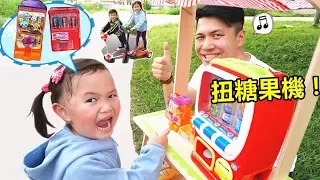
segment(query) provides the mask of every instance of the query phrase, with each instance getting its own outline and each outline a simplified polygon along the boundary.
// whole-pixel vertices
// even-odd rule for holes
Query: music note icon
[[[252,25],[255,34],[268,34],[272,31],[274,24],[273,19],[271,15],[267,13],[261,13],[263,14],[259,14],[254,17]]]
[[[259,30],[262,28],[261,21],[265,20],[266,21],[264,25],[263,24],[264,29],[268,28],[268,22],[266,16],[264,15],[265,16],[260,16],[259,19],[259,25],[257,27],[258,31]]]

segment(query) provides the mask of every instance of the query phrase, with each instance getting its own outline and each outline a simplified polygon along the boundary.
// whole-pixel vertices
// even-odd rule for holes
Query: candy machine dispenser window
[[[206,121],[211,124],[213,128],[219,131],[231,140],[233,140],[237,137],[236,125],[237,118],[236,117],[236,113],[238,108],[238,104],[233,102],[229,103],[219,102],[212,102],[213,98],[221,98],[219,97],[213,97],[218,94],[212,95],[213,90],[211,86],[214,79],[215,80],[220,81],[226,80],[219,76],[209,73],[204,72],[203,77],[203,86],[200,92],[200,101],[198,105],[200,115]],[[209,89],[205,89],[205,86],[209,86]],[[220,90],[219,86],[217,90]]]

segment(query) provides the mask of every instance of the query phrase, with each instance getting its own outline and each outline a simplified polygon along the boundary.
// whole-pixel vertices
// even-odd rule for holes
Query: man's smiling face
[[[236,58],[237,54],[242,47],[243,43],[244,32],[243,30],[237,33],[234,27],[229,27],[221,20],[217,18],[213,17],[203,17],[199,19],[197,26],[195,45],[195,50],[198,56],[202,62],[202,64],[206,65],[210,63],[210,61],[216,58]]]

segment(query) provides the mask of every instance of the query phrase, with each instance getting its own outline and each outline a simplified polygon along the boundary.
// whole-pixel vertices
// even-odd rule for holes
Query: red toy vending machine
[[[61,51],[76,50],[80,49],[81,45],[80,26],[80,12],[78,8],[74,7],[52,7],[54,8],[50,8],[49,13],[48,11],[50,21],[51,43],[51,47],[52,51]]]
[[[45,4],[38,0],[25,0],[18,6],[17,21],[16,39],[14,47],[14,58],[18,58],[27,61],[33,60],[40,61],[41,59],[42,50],[43,34],[45,26],[47,8]]]
[[[195,133],[194,148],[192,155],[192,160],[210,180],[267,180],[272,170],[275,161],[278,155],[290,124],[294,112],[295,104],[295,100],[273,99],[271,102],[266,99],[253,102],[239,103],[237,101],[233,103],[221,103],[211,104],[212,95],[211,84],[214,80],[235,80],[239,78],[246,81],[248,78],[257,79],[258,83],[260,78],[266,78],[275,77],[279,78],[279,85],[282,78],[287,75],[280,72],[272,72],[272,71],[246,61],[231,59],[215,59],[206,68],[203,73],[202,77],[200,90],[197,95],[195,114],[192,123],[196,131]],[[257,84],[257,90],[262,85]]]

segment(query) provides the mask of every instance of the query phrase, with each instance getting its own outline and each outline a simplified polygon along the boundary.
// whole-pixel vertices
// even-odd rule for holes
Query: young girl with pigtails
[[[151,136],[148,144],[142,148],[140,155],[133,163],[130,169],[121,169],[121,164],[117,148],[117,144],[111,136],[119,115],[121,107],[116,88],[112,76],[105,65],[94,59],[77,59],[73,61],[78,71],[76,72],[71,71],[61,66],[56,69],[50,78],[49,83],[43,86],[42,90],[34,100],[31,111],[34,116],[35,128],[40,135],[49,139],[27,154],[24,158],[24,171],[31,180],[104,180],[108,179],[131,180],[156,180],[158,178],[166,152],[168,129],[163,134]],[[48,120],[45,113],[42,105],[43,97],[50,93],[53,111],[66,123],[64,128],[54,134],[48,134],[47,125],[54,127]]]
[[[141,36],[144,44],[143,49],[147,49],[147,21],[146,12],[143,8],[142,3],[139,1],[134,1],[132,4],[133,13],[126,25],[123,26],[127,29],[128,29],[131,24],[134,23],[135,25],[131,28],[129,29],[132,31],[136,30],[137,34],[136,35],[136,49],[139,45],[140,36]]]

